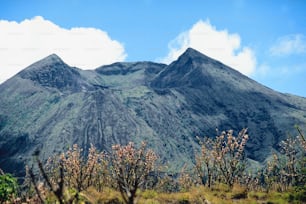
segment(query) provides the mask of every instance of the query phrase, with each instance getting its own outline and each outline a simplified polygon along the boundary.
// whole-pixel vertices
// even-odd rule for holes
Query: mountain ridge
[[[194,154],[200,149],[196,136],[207,136],[214,137],[216,127],[220,130],[234,129],[236,132],[248,126],[250,138],[246,148],[248,157],[263,163],[277,147],[278,142],[287,137],[287,132],[293,132],[296,124],[305,128],[306,122],[306,99],[298,96],[282,94],[262,85],[233,69],[189,47],[176,61],[168,65],[151,62],[119,62],[109,65],[105,65],[93,70],[82,70],[68,65],[56,55],[51,55],[29,66],[10,79],[0,85],[0,167],[9,172],[21,173],[25,164],[31,163],[32,154],[37,149],[41,149],[43,160],[53,154],[61,152],[76,143],[85,150],[89,147],[91,143],[101,150],[109,151],[112,145],[118,143],[125,144],[131,140],[137,144],[145,140],[159,155],[162,162],[170,161],[171,169],[178,171],[185,163],[191,164],[194,158]]]

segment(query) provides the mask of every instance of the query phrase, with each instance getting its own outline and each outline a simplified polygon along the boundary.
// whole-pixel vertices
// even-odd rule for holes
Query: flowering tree
[[[280,149],[280,153],[276,154],[276,153],[273,154],[273,158],[267,162],[267,166],[263,171],[265,185],[267,191],[272,190],[285,191],[289,189],[293,186],[302,186],[305,190],[306,176],[306,159],[305,155],[306,151],[306,143],[305,138],[301,130],[297,127],[299,135],[295,137],[290,136],[284,140],[279,143]]]
[[[299,134],[297,137],[298,141],[299,141],[303,151],[306,152],[306,139],[303,133],[302,132],[302,131],[297,125],[296,128]]]
[[[299,133],[299,135],[295,137],[291,136],[284,140],[280,142],[279,147],[280,145],[280,151],[281,153],[280,158],[282,162],[279,162],[280,176],[282,179],[280,182],[281,186],[285,189],[292,186],[297,186],[301,184],[305,184],[306,178],[305,169],[306,163],[306,159],[305,155],[306,151],[306,145],[305,138],[301,130],[297,127],[296,127]]]
[[[45,198],[43,196],[45,189],[49,189],[56,196],[57,200],[61,203],[71,203],[79,200],[79,193],[84,190],[91,186],[94,186],[100,188],[102,183],[105,179],[102,177],[106,176],[105,172],[107,168],[107,161],[104,154],[98,153],[96,149],[93,145],[89,148],[87,158],[82,153],[83,150],[76,145],[76,144],[66,152],[49,158],[46,165],[43,165],[39,159],[37,153],[37,162],[40,173],[44,181],[41,187],[41,184],[37,184],[37,179],[33,172],[32,168],[27,168],[27,174],[31,181],[30,185],[33,182],[34,188],[41,203],[43,203]],[[74,195],[70,196],[65,196],[64,188],[74,189],[76,191]],[[44,182],[46,185],[45,187]]]
[[[196,161],[195,167],[196,171],[197,174],[200,179],[202,184],[204,185],[208,185],[209,189],[211,187],[213,180],[213,175],[215,172],[215,161],[212,149],[215,145],[214,146],[214,141],[210,138],[206,138],[206,140],[202,142],[198,137],[201,145],[201,153],[195,157]]]
[[[238,136],[233,136],[233,130],[230,130],[226,133],[224,130],[219,137],[217,135],[213,149],[213,153],[217,168],[220,173],[220,178],[232,188],[236,178],[242,175],[242,174],[245,169],[245,146],[248,139],[247,130],[248,129],[244,129],[239,132]]]
[[[217,136],[214,140],[210,139],[207,139],[203,142],[201,142],[201,154],[196,156],[196,164],[195,166],[199,177],[200,177],[202,184],[207,184],[210,188],[214,179],[218,179],[232,187],[235,181],[235,179],[242,175],[245,168],[245,154],[244,152],[246,143],[248,139],[247,129],[243,129],[238,135],[234,137],[232,129],[227,132],[223,131],[220,136]]]
[[[137,190],[146,180],[150,172],[152,172],[154,169],[155,162],[157,158],[156,154],[150,149],[146,151],[146,144],[143,142],[138,150],[131,141],[128,145],[124,146],[118,145],[114,145],[112,148],[111,162],[112,168],[112,176],[115,181],[125,203],[129,204],[133,204],[135,199]]]
[[[97,152],[96,148],[92,144],[89,149],[87,159],[82,154],[82,149],[75,144],[72,149],[70,149],[65,153],[61,154],[60,158],[63,164],[65,172],[65,181],[66,185],[75,189],[79,192],[83,191],[90,186],[92,186],[98,183],[100,178],[98,175],[101,171],[101,168],[105,167],[104,164],[106,160],[104,159],[104,155]]]

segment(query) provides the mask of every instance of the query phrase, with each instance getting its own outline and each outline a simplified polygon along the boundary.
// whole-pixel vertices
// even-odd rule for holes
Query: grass
[[[97,192],[95,188],[88,188],[86,191],[82,192],[82,195],[84,199],[85,203],[111,203],[115,204],[118,203],[123,203],[123,201],[119,192],[114,190],[110,188],[104,188],[102,192]]]
[[[191,187],[188,191],[184,192],[168,193],[161,193],[157,191],[153,190],[138,191],[136,200],[138,204],[187,204],[192,203],[199,204],[204,203],[229,204],[233,203],[250,204],[255,204],[259,203],[264,204],[268,204],[302,203],[306,202],[295,200],[293,195],[291,191],[286,192],[282,193],[273,191],[268,193],[260,191],[253,191],[247,192],[245,188],[240,186],[235,186],[230,190],[227,186],[219,184],[210,189],[206,187],[202,186]],[[110,203],[117,204],[123,203],[119,192],[109,188],[105,188],[102,192],[98,192],[93,188],[89,188],[88,190],[82,193],[85,202],[90,203]]]
[[[135,200],[137,204],[288,204],[286,203],[295,204],[301,204],[306,203],[305,195],[302,199],[297,196],[303,196],[305,191],[298,191],[294,188],[286,192],[282,192],[272,191],[268,192],[260,191],[247,191],[245,187],[236,185],[231,189],[224,185],[220,184],[213,187],[212,189],[204,186],[197,186],[191,187],[188,191],[171,193],[160,192],[157,190],[145,190],[137,192],[137,196]],[[79,198],[80,200],[76,203],[83,204],[124,204],[121,193],[111,188],[105,187],[100,193],[93,187],[91,187],[80,193]],[[56,203],[56,199],[53,193],[49,193],[44,203]],[[74,196],[74,191],[70,189],[64,194],[67,200],[73,196]]]

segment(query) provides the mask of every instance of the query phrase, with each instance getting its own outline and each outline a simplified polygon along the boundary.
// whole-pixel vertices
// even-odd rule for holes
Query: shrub
[[[163,176],[159,179],[158,185],[157,183],[156,189],[160,192],[164,192],[169,193],[178,192],[180,189],[179,182],[171,175],[167,175],[167,174]]]
[[[12,200],[16,195],[17,193],[18,186],[16,178],[15,178],[10,174],[6,174],[0,169],[1,174],[0,177],[0,202],[3,203],[3,202]]]

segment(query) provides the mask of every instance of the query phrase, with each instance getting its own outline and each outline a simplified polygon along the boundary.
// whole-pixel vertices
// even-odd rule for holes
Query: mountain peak
[[[198,85],[209,84],[213,80],[210,73],[214,70],[219,70],[219,65],[215,66],[210,65],[213,64],[217,64],[215,60],[211,58],[192,48],[188,48],[177,60],[172,63],[167,67],[152,81],[151,85],[156,88],[169,88],[185,86],[200,86]],[[207,70],[211,68],[211,71]]]
[[[60,65],[63,66],[68,67],[64,61],[57,55],[56,54],[52,54],[48,56],[28,66],[28,67],[21,71],[21,73],[24,72],[32,71],[49,68],[51,67],[55,67]]]
[[[54,54],[51,54],[45,58],[44,59],[48,60],[46,59],[50,60],[57,61],[62,61],[62,60],[57,54],[53,53]]]
[[[186,51],[178,58],[186,57],[196,59],[194,58],[210,59],[212,59],[202,53],[192,48],[187,48]]]
[[[44,58],[37,62],[39,62],[45,64],[49,64],[60,63],[64,63],[62,59],[57,55],[53,53],[53,54],[50,55]]]
[[[68,88],[72,90],[76,90],[80,89],[77,83],[80,74],[76,68],[72,68],[65,63],[60,57],[55,54],[52,54],[31,65],[19,73],[20,78],[29,79],[43,86],[48,87],[54,87],[63,90]]]
[[[202,53],[190,47],[188,48],[187,48],[185,52],[184,53],[184,54],[193,55],[204,55]]]

